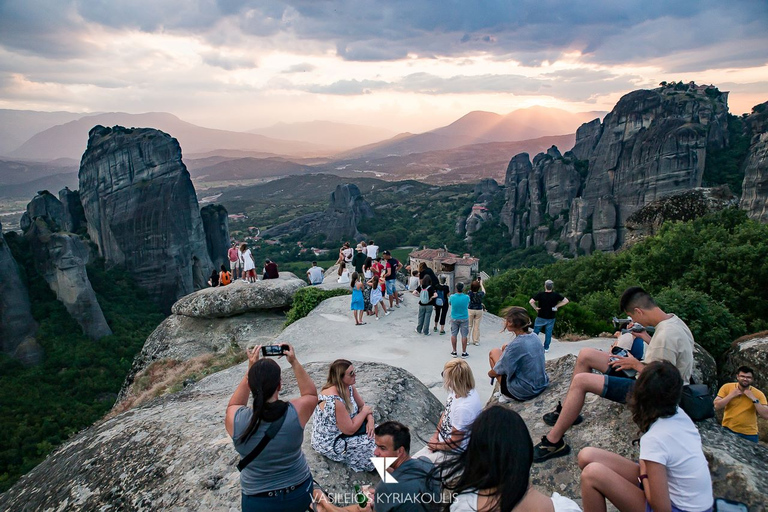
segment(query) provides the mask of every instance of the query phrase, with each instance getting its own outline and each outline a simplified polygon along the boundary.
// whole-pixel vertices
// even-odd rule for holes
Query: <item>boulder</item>
[[[31,313],[31,304],[28,292],[19,272],[19,267],[12,254],[7,244],[0,224],[0,346],[3,352],[29,365],[41,363],[44,355],[43,349],[37,343],[34,338],[38,326]]]
[[[201,208],[200,213],[206,240],[206,247],[214,269],[219,270],[223,264],[226,269],[230,270],[230,262],[227,254],[230,247],[230,239],[228,223],[228,213],[226,209],[223,205],[215,204],[211,204]]]
[[[290,272],[280,272],[279,279],[261,280],[254,283],[249,283],[242,281],[236,281],[227,286],[202,289],[179,299],[171,308],[173,314],[199,318],[218,318],[227,317],[249,312],[288,307],[292,302],[293,296],[297,290],[307,285],[306,281],[300,279]]]
[[[573,449],[570,455],[533,465],[531,477],[533,485],[574,498],[580,497],[580,472],[577,462],[577,453],[583,448],[590,446],[606,449],[635,461],[639,455],[639,447],[632,442],[640,436],[627,407],[590,395],[583,410],[584,422],[571,428],[566,434],[566,439]],[[766,511],[764,498],[768,493],[768,448],[746,441],[725,431],[712,419],[697,424],[702,438],[703,449],[709,463],[715,495],[749,503],[750,511]],[[550,387],[542,395],[528,402],[506,404],[522,416],[528,426],[535,443],[551,429],[542,421],[542,416],[553,409],[558,400],[564,400],[571,378],[575,356],[571,355],[547,362],[547,369],[550,379]],[[489,403],[497,403],[494,397]]]
[[[748,366],[754,370],[754,386],[768,394],[768,330],[742,337],[734,341],[730,349],[724,354],[720,375],[720,383],[733,382],[737,369],[741,366]]]
[[[90,259],[90,250],[78,236],[68,233],[53,233],[46,217],[37,217],[24,235],[29,241],[34,257],[36,267],[58,299],[81,328],[86,336],[92,339],[98,339],[112,334],[88,277],[86,267]]]
[[[240,510],[239,474],[235,466],[239,458],[224,428],[224,415],[227,401],[245,373],[245,363],[206,378],[176,394],[162,397],[142,406],[101,422],[79,433],[59,448],[0,497],[0,509],[22,511],[49,510]],[[361,395],[373,409],[377,422],[392,419],[410,426],[413,440],[412,453],[419,449],[434,430],[443,406],[420,381],[404,370],[379,363],[356,363],[357,387]],[[311,421],[305,428],[303,449],[316,480],[329,492],[349,493],[355,483],[377,483],[378,475],[352,472],[345,467],[316,454],[310,447]],[[282,398],[288,399],[299,395],[292,370],[283,370]],[[305,368],[319,387],[324,383],[329,362],[307,364]]]
[[[136,376],[154,362],[165,359],[184,361],[204,354],[215,353],[225,353],[229,350],[239,350],[262,344],[269,344],[282,330],[285,323],[285,315],[280,310],[264,310],[223,318],[201,318],[172,314],[161,323],[147,338],[141,351],[135,358],[118,396],[117,403],[121,402],[127,395]]]
[[[107,266],[124,265],[137,282],[167,313],[175,300],[205,286],[213,267],[206,247],[206,240],[194,187],[181,157],[181,149],[176,139],[156,129],[95,126],[90,132],[87,148],[82,158],[79,173],[79,189],[90,238],[96,243]]]
[[[61,201],[46,190],[39,192],[27,206],[26,210],[20,220],[20,227],[24,233],[30,228],[35,218],[40,217],[46,217],[52,225],[54,231],[64,230],[66,225],[66,215],[65,208]]]

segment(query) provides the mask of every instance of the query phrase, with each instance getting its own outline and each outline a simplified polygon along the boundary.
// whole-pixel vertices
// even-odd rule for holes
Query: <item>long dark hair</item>
[[[639,428],[644,434],[656,420],[660,418],[670,417],[676,414],[683,387],[683,380],[677,368],[671,363],[667,361],[655,361],[646,365],[638,377],[628,402],[633,419]]]
[[[533,444],[527,428],[522,418],[514,411],[503,406],[496,405],[482,411],[474,421],[469,429],[469,440],[466,450],[449,455],[442,463],[438,464],[431,474],[433,479],[439,474],[446,487],[453,493],[494,489],[492,511],[509,512],[522,501],[529,487],[530,471],[533,460]],[[444,506],[445,512],[450,511],[450,503]]]
[[[242,443],[246,441],[258,430],[262,420],[272,422],[282,416],[288,404],[279,400],[270,403],[266,401],[277,391],[280,384],[281,368],[275,361],[270,359],[260,359],[251,366],[248,372],[248,382],[253,398],[252,408],[253,414],[248,426],[239,439]]]
[[[373,263],[373,259],[369,256],[368,256],[365,261],[363,265],[363,269],[371,269]]]

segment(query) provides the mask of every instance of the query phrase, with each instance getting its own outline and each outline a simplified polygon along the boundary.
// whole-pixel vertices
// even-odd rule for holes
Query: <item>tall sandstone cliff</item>
[[[79,190],[90,237],[98,246],[100,255],[104,257],[107,265],[123,265],[132,273],[138,284],[147,290],[167,312],[177,299],[205,285],[207,277],[213,267],[206,246],[206,240],[195,191],[188,172],[181,158],[181,149],[176,139],[161,131],[147,128],[129,129],[117,126],[113,128],[97,126],[90,131],[87,148],[82,158],[79,173]]]
[[[7,244],[0,224],[0,347],[4,353],[18,359],[25,364],[36,364],[42,361],[43,351],[34,338],[38,326],[32,317],[30,300],[27,289],[19,273],[19,268]]]
[[[562,156],[555,146],[531,159],[523,152],[511,160],[506,173],[506,201],[500,217],[508,229],[513,247],[544,245],[549,240],[559,241],[572,252],[612,251],[624,242],[626,218],[637,210],[658,199],[701,186],[707,150],[727,146],[727,95],[713,87],[691,85],[636,91],[624,96],[602,122],[595,120],[580,126],[574,148]]]
[[[745,119],[753,135],[744,168],[745,174],[742,189],[742,196],[740,206],[751,218],[768,223],[768,102],[756,106],[752,114]]]

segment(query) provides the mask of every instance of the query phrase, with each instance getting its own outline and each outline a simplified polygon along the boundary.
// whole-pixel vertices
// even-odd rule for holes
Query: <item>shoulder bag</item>
[[[280,418],[270,425],[265,434],[265,435],[256,447],[238,463],[237,467],[240,472],[251,463],[264,449],[271,440],[275,437],[282,426],[287,415],[288,410],[286,407],[286,410]]]

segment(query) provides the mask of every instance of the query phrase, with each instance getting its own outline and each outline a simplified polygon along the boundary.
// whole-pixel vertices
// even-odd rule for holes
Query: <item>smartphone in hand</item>
[[[261,347],[262,355],[265,357],[276,357],[284,355],[285,351],[289,349],[288,345],[282,344],[284,345],[266,345]]]

